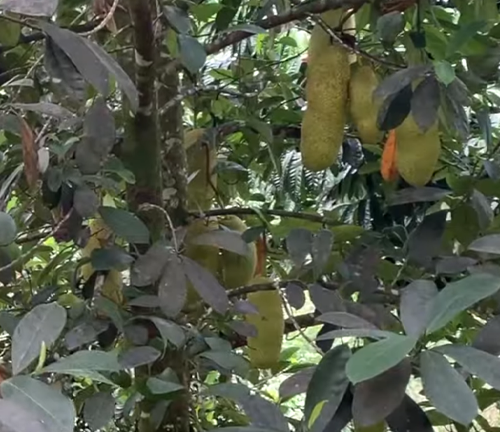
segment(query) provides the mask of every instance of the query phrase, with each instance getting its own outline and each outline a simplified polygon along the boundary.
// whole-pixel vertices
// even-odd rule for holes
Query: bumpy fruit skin
[[[272,368],[278,363],[280,356],[284,331],[284,316],[280,294],[276,291],[262,291],[248,294],[248,299],[258,310],[260,314],[249,314],[245,316],[245,320],[256,328],[258,333],[256,337],[250,337],[247,339],[250,362],[254,367],[264,369]],[[251,284],[267,283],[272,282],[269,278],[263,277],[256,277]]]
[[[327,168],[333,164],[337,157],[343,140],[346,118],[350,72],[349,52],[340,45],[331,42],[330,37],[317,23],[312,32],[309,45],[306,89],[307,107],[303,118],[301,136],[301,150],[303,163],[305,167],[313,171],[319,171]],[[324,12],[321,17],[329,27],[333,28],[337,27],[342,16],[342,10]]]
[[[381,141],[384,133],[377,128],[377,117],[380,106],[380,102],[372,97],[373,92],[379,84],[379,80],[375,72],[371,66],[357,63],[351,66],[351,77],[349,87],[349,109],[351,119],[358,132],[359,137],[363,144],[376,144]]]
[[[188,185],[188,207],[192,210],[208,210],[211,206],[212,201],[215,196],[215,189],[217,186],[217,175],[214,171],[217,163],[217,156],[215,148],[208,143],[207,145],[203,144],[203,136],[206,132],[205,129],[195,129],[185,133],[184,138],[184,145],[187,155],[188,175],[190,176],[197,172],[197,174],[191,180]]]
[[[405,120],[396,130],[396,166],[399,173],[408,184],[417,187],[425,186],[431,179],[436,168],[441,149],[438,125],[437,121],[429,130],[424,133],[420,131],[411,114],[409,114]]]
[[[255,273],[257,261],[257,252],[255,243],[248,243],[248,254],[244,256],[227,250],[221,250],[220,267],[220,277],[222,285],[227,289],[231,289],[247,285],[251,280]],[[246,224],[236,216],[233,215],[218,219],[220,224],[234,231],[242,233],[247,229]]]
[[[215,276],[217,276],[220,263],[220,253],[217,247],[193,243],[193,240],[204,233],[219,229],[218,219],[212,218],[207,221],[203,219],[197,219],[190,223],[187,229],[185,240],[185,250],[183,254],[189,258],[195,261],[200,265],[211,272]],[[189,281],[188,284],[188,291],[186,304],[190,304],[199,299],[199,296]]]

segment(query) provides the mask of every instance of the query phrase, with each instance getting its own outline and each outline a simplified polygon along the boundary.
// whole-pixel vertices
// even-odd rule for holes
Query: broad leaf
[[[12,339],[12,366],[13,374],[18,374],[31,364],[39,355],[42,347],[42,342],[49,349],[61,333],[66,323],[66,312],[64,308],[55,303],[38,305],[25,315],[16,327]]]
[[[40,16],[49,17],[53,15],[56,11],[58,4],[58,0],[2,0],[0,3],[0,10],[4,9],[3,10],[24,15],[33,16]]]
[[[451,419],[466,426],[469,425],[478,413],[478,405],[473,392],[467,385],[463,378],[448,362],[442,355],[431,351],[425,351],[420,356],[420,367],[424,392],[436,409]]]
[[[184,344],[186,340],[186,337],[184,331],[180,326],[173,322],[171,322],[159,317],[148,317],[156,326],[164,342],[165,346],[170,342],[177,348],[181,348]]]
[[[378,423],[384,419],[400,405],[403,400],[406,388],[410,379],[411,369],[411,362],[409,358],[405,358],[395,366],[387,370],[381,374],[371,379],[361,382],[354,387],[354,395],[352,409],[354,421],[361,426],[369,426]]]
[[[412,66],[394,73],[381,82],[374,92],[373,96],[376,98],[384,99],[401,91],[405,87],[412,83],[412,81],[422,76],[429,71],[429,65],[418,65],[416,66]]]
[[[99,206],[99,199],[94,191],[88,187],[84,186],[79,186],[75,191],[73,201],[73,205],[78,214],[84,218],[89,218],[93,216],[97,211]]]
[[[400,315],[405,331],[408,336],[419,337],[424,331],[430,319],[430,312],[434,299],[438,295],[438,290],[434,282],[425,280],[415,280],[407,286],[401,291],[400,310]]]
[[[47,366],[42,371],[42,373],[55,373],[75,375],[81,375],[88,371],[109,371],[111,372],[118,371],[123,368],[118,362],[116,354],[117,353],[100,351],[80,351],[73,354]]]
[[[112,394],[107,392],[100,392],[92,395],[92,396],[85,400],[83,411],[83,418],[90,428],[95,431],[103,428],[109,424],[113,417],[115,410],[115,400]]]
[[[500,354],[500,339],[498,336],[500,333],[500,316],[497,315],[489,319],[483,327],[479,331],[475,336],[471,345],[475,348],[497,356]]]
[[[53,103],[47,102],[41,102],[37,103],[15,103],[11,105],[16,108],[34,112],[39,114],[62,119],[74,118],[74,114],[70,111],[64,107]]]
[[[160,357],[161,353],[156,349],[150,346],[140,346],[131,348],[119,354],[118,360],[122,367],[128,369],[135,368],[144,365],[151,364]]]
[[[285,288],[285,294],[288,302],[293,308],[297,309],[301,309],[304,305],[306,300],[305,295],[304,288],[297,283],[289,282]]]
[[[309,286],[309,293],[311,300],[317,309],[322,313],[333,311],[341,311],[345,310],[345,308],[342,299],[339,294],[339,293],[325,288],[320,285],[315,283]]]
[[[243,409],[250,419],[252,426],[260,428],[266,428],[277,431],[288,432],[289,429],[286,421],[278,406],[256,394],[251,394],[248,388],[241,384],[226,383],[213,386],[209,388],[210,394],[228,398],[235,400]]]
[[[436,122],[438,109],[440,105],[440,88],[434,76],[427,77],[415,88],[411,102],[411,112],[413,117],[421,132],[425,132]]]
[[[435,348],[434,350],[452,358],[456,361],[470,373],[477,376],[491,386],[497,389],[500,389],[500,359],[496,356],[472,347],[460,345],[454,345],[448,344]]]
[[[156,395],[161,394],[166,394],[178,391],[185,388],[180,384],[162,379],[155,377],[151,377],[147,380],[146,384],[148,388],[151,393]]]
[[[56,389],[42,382],[26,376],[17,376],[2,382],[0,389],[4,400],[12,402],[29,411],[35,417],[45,425],[47,431],[54,432],[73,432],[76,418],[76,414],[73,402]]]
[[[346,373],[350,381],[355,384],[377,376],[400,363],[414,347],[417,341],[415,338],[394,334],[380,341],[368,344],[361,349],[355,352],[346,365]]]
[[[312,251],[313,235],[311,231],[304,229],[300,228],[292,229],[286,238],[286,246],[288,253],[294,264],[298,267],[302,266],[306,258]]]
[[[478,261],[470,257],[452,256],[440,258],[436,265],[436,272],[440,274],[453,275],[464,272],[470,267],[476,264]]]
[[[431,187],[422,187],[416,188],[408,187],[400,190],[390,195],[388,199],[388,204],[392,206],[413,203],[421,202],[438,201],[450,194],[450,190]]]
[[[162,276],[159,283],[158,289],[159,305],[164,313],[169,317],[175,317],[180,313],[185,304],[187,296],[187,283],[182,262],[176,254],[171,253],[166,265],[165,265]]]
[[[315,365],[301,370],[290,376],[283,381],[280,385],[279,389],[280,399],[287,399],[306,392],[313,374],[314,374],[315,370]]]
[[[312,256],[312,262],[315,276],[319,277],[321,274],[330,257],[334,239],[333,234],[329,229],[323,229],[314,235],[312,242],[311,248]]]
[[[465,310],[479,301],[494,294],[500,287],[500,277],[484,273],[477,273],[455,282],[449,283],[435,298],[430,310],[430,321],[427,326],[427,333],[430,334],[440,329],[450,322],[456,315]]]
[[[396,93],[392,94],[385,99],[379,109],[377,117],[377,128],[384,131],[388,131],[396,128],[402,124],[408,115],[411,115],[411,102],[413,93],[411,85],[407,85]]]
[[[340,327],[348,328],[365,329],[376,329],[377,327],[371,323],[355,315],[350,314],[346,312],[327,312],[316,318],[319,321],[336,325]]]
[[[149,231],[143,221],[133,214],[125,210],[112,207],[101,206],[99,209],[99,213],[107,226],[118,236],[131,243],[140,244],[148,244],[150,237]]]
[[[482,253],[500,254],[500,234],[492,234],[476,239],[469,245],[468,249],[474,251]]]
[[[0,430],[4,431],[21,432],[49,432],[44,424],[36,415],[27,408],[17,404],[15,402],[7,400],[0,400]]]
[[[13,219],[9,214],[4,212],[0,212],[0,246],[8,245],[14,241],[16,237],[17,231],[16,223]]]
[[[400,405],[386,418],[387,424],[393,432],[434,432],[434,429],[429,419],[426,414],[418,404],[410,397],[407,394]]]
[[[347,345],[340,345],[327,352],[321,360],[312,376],[306,395],[304,410],[304,418],[310,430],[318,431],[322,431],[326,425],[332,418],[341,402],[348,385],[348,380],[345,373],[346,365],[351,355],[351,352]],[[322,404],[320,414],[316,415],[315,411],[320,404]]]
[[[360,329],[355,329],[333,330],[320,335],[316,339],[317,341],[328,340],[339,338],[353,337],[358,338],[364,338],[383,339],[391,336],[394,333],[390,332],[376,329],[366,328]]]
[[[193,260],[184,256],[181,258],[184,269],[184,273],[200,296],[200,297],[218,313],[225,313],[229,306],[229,300],[225,289],[222,287],[213,274]]]
[[[160,277],[170,257],[171,253],[163,243],[157,242],[150,247],[145,254],[139,256],[133,266],[131,272],[131,282],[134,286],[141,287],[150,285],[156,282]]]
[[[103,271],[115,269],[121,272],[122,271],[126,270],[133,261],[133,257],[127,253],[122,248],[115,246],[107,248],[100,248],[92,250],[91,259],[91,265],[95,271]]]
[[[245,256],[249,253],[250,249],[247,243],[243,239],[241,233],[231,230],[216,230],[204,233],[192,239],[192,243],[202,245],[208,245],[213,246],[233,252],[237,254]]]
[[[205,63],[207,54],[203,45],[196,39],[191,36],[183,34],[178,35],[179,48],[181,59],[183,64],[191,73],[195,74],[202,68]]]

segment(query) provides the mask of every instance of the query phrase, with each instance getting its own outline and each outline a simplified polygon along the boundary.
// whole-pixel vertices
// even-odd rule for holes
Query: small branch
[[[110,9],[102,21],[94,28],[86,32],[81,33],[80,35],[83,36],[89,36],[98,32],[106,27],[114,17],[114,14],[118,6],[120,0],[114,0],[114,1]]]
[[[354,8],[359,8],[370,0],[319,0],[311,2],[304,2],[305,4],[293,8],[286,12],[258,21],[252,24],[267,30],[290,23],[290,22],[303,19],[312,14],[319,14],[331,10],[343,8],[347,9]],[[212,43],[205,45],[205,49],[208,55],[213,54],[227,47],[235,44],[254,35],[254,33],[239,30],[228,33]],[[175,68],[179,66],[180,62],[178,59],[171,62],[168,66],[170,68]]]
[[[311,214],[299,212],[294,212],[276,209],[259,209],[259,212],[265,215],[306,220],[323,224],[329,226],[338,226],[342,224],[337,221],[329,219],[320,215]],[[196,217],[214,216],[235,215],[258,215],[258,212],[251,208],[241,208],[235,207],[233,208],[206,210],[203,215],[196,213],[190,213]]]

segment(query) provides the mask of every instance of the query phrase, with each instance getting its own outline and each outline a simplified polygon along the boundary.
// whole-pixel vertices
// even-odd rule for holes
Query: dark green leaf
[[[332,418],[341,402],[348,385],[348,380],[346,374],[346,365],[351,356],[351,352],[347,345],[340,345],[327,352],[321,360],[312,376],[306,395],[304,410],[304,417],[309,430],[322,431],[326,425]],[[324,404],[319,415],[314,418],[313,414],[317,408],[318,404]]]
[[[457,54],[466,43],[479,32],[485,28],[487,24],[486,22],[481,20],[482,21],[474,21],[462,26],[458,27],[458,31],[454,32],[448,43],[446,54],[448,58],[449,57]]]
[[[500,234],[492,234],[480,238],[475,240],[469,245],[468,249],[474,251],[482,253],[500,254]]]
[[[99,209],[100,214],[107,226],[118,236],[133,244],[148,244],[150,237],[149,231],[143,221],[133,214],[125,210],[112,207],[101,206]]]
[[[468,257],[451,256],[440,258],[436,265],[436,272],[440,274],[452,275],[464,272],[470,267],[476,264],[478,260]]]
[[[37,103],[15,103],[11,105],[16,108],[34,112],[44,115],[56,118],[64,119],[73,118],[74,116],[72,112],[65,108],[59,105],[53,103],[47,102],[41,102]]]
[[[0,4],[0,9],[10,12],[17,13],[22,15],[35,16],[44,16],[49,17],[53,15],[56,11],[58,3],[58,0],[46,0],[42,1],[36,0],[3,0]]]
[[[114,269],[120,271],[125,271],[133,261],[133,257],[130,255],[123,249],[117,246],[113,246],[109,248],[101,248],[93,250],[91,256],[91,264],[95,271],[104,271]]]
[[[378,112],[377,121],[377,128],[383,131],[394,129],[401,125],[408,115],[410,115],[411,109],[411,102],[413,95],[413,93],[411,85],[407,85],[398,92],[390,95],[384,100]]]
[[[14,22],[0,16],[0,45],[7,47],[16,46],[18,41],[21,34],[21,27],[20,23]],[[1,9],[2,4],[0,4]]]
[[[434,429],[429,419],[426,414],[412,398],[406,395],[399,407],[398,407],[386,418],[387,424],[393,432],[434,432]]]
[[[27,408],[8,400],[0,400],[0,430],[4,431],[21,432],[47,432],[47,429],[37,416]]]
[[[38,305],[25,315],[16,327],[12,339],[12,369],[14,374],[18,374],[31,364],[40,354],[43,342],[49,349],[61,333],[66,323],[66,313],[65,309],[56,303]]]
[[[436,409],[451,419],[457,421],[465,426],[469,425],[478,413],[478,407],[476,399],[473,392],[467,385],[462,376],[454,369],[450,365],[446,359],[440,354],[430,351],[424,351],[420,356],[420,367],[424,392]]]
[[[182,328],[178,325],[174,323],[159,317],[148,317],[154,323],[163,339],[166,347],[168,342],[172,343],[176,348],[180,348],[184,345],[186,338],[185,334]]]
[[[106,427],[112,420],[115,410],[115,400],[112,394],[107,392],[99,392],[92,395],[90,398],[86,399],[83,410],[83,418],[90,428],[90,429],[95,431]]]
[[[452,358],[456,361],[470,373],[478,377],[494,388],[500,389],[500,358],[491,354],[469,346],[447,344],[434,348],[434,350]]]
[[[388,201],[390,206],[400,205],[404,204],[421,202],[438,201],[450,194],[449,190],[432,187],[426,187],[414,188],[410,187],[401,190],[390,195]]]
[[[316,278],[320,276],[330,257],[334,239],[333,234],[330,230],[326,229],[322,229],[317,233],[313,237],[311,249],[312,255],[314,274]]]
[[[178,37],[179,47],[181,59],[183,64],[190,72],[194,74],[198,72],[202,68],[205,63],[207,54],[203,45],[196,39],[188,35],[180,34]]]
[[[131,273],[131,282],[134,286],[141,287],[147,286],[157,282],[161,276],[170,256],[170,252],[164,244],[157,242],[149,248],[145,254],[139,256],[132,268]]]
[[[384,419],[400,405],[405,395],[406,388],[410,379],[411,371],[411,362],[409,358],[405,358],[401,362],[377,376],[371,379],[361,382],[354,387],[354,395],[352,407],[353,418],[357,425],[362,426],[370,426],[378,423]]]
[[[377,376],[401,362],[414,347],[417,341],[416,338],[404,336],[396,334],[392,335],[380,341],[368,344],[361,349],[355,352],[346,365],[346,373],[351,382],[355,384]]]
[[[193,238],[192,243],[202,245],[208,245],[213,246],[244,256],[248,255],[250,250],[248,244],[243,239],[241,233],[231,230],[216,230],[207,232]]]
[[[159,283],[158,289],[159,305],[167,317],[176,317],[181,311],[185,304],[187,297],[187,283],[185,269],[182,262],[176,254],[171,253],[166,265],[165,265],[162,276]]]
[[[312,232],[306,229],[300,228],[293,228],[290,232],[286,238],[286,247],[289,255],[292,260],[296,266],[300,267],[303,263],[306,258],[312,251],[313,236]]]
[[[122,367],[127,369],[136,368],[136,367],[152,363],[160,357],[161,353],[156,349],[150,346],[140,346],[131,348],[119,354],[118,360]]]
[[[500,355],[500,338],[497,337],[500,333],[500,316],[497,315],[489,319],[483,327],[479,331],[475,336],[471,345],[475,348],[486,352],[495,355]]]
[[[177,33],[184,34],[188,34],[191,29],[191,22],[189,16],[186,11],[176,6],[166,5],[164,8],[165,17],[166,17],[170,25],[175,29]]]
[[[181,259],[185,275],[189,280],[202,299],[218,313],[225,313],[229,306],[229,300],[225,289],[220,284],[213,274],[193,260],[184,256]]]
[[[88,218],[93,216],[97,212],[99,205],[99,199],[96,194],[93,190],[85,186],[79,186],[75,191],[73,201],[73,205],[78,214],[84,218]]]
[[[296,283],[290,282],[292,283],[288,283],[285,289],[285,292],[287,300],[290,305],[291,306],[296,309],[301,309],[304,305],[306,300],[305,295],[305,291],[303,287]]]
[[[47,366],[43,370],[44,373],[56,373],[74,375],[81,375],[88,371],[105,371],[116,372],[123,368],[118,362],[116,353],[99,351],[80,351],[73,354]]]
[[[380,39],[385,42],[391,44],[395,41],[397,37],[404,29],[405,21],[403,14],[399,11],[395,11],[380,16],[377,21],[377,33]]]
[[[177,383],[168,381],[155,377],[149,377],[146,384],[150,392],[155,395],[160,394],[166,394],[178,391],[184,389],[184,387]]]
[[[47,431],[56,432],[73,432],[76,418],[76,414],[73,402],[57,390],[50,386],[42,382],[26,376],[17,376],[2,382],[1,387],[2,398],[7,401],[12,402],[27,410],[35,417],[44,424]]]
[[[306,392],[313,374],[315,371],[315,366],[311,367],[308,367],[299,371],[285,379],[280,385],[279,390],[279,394],[281,399],[287,399]]]
[[[0,212],[0,246],[8,245],[14,241],[16,237],[17,231],[16,224],[14,220],[9,214],[4,212]]]
[[[419,337],[425,330],[427,324],[431,318],[430,311],[434,300],[438,293],[438,290],[434,282],[426,280],[415,280],[407,286],[401,292],[400,315],[405,331],[408,336]]]
[[[350,314],[346,312],[327,312],[316,318],[318,321],[327,323],[346,328],[365,329],[376,329],[376,326],[369,322],[355,315]]]
[[[429,71],[430,67],[427,65],[419,65],[415,66],[411,66],[396,72],[383,80],[375,90],[373,96],[384,100],[390,96],[401,92],[406,87],[410,85],[412,81],[423,76]]]
[[[434,76],[429,76],[419,83],[414,91],[411,102],[411,113],[421,132],[425,133],[437,120],[438,109],[440,105],[440,87]]]
[[[430,310],[430,321],[427,327],[427,333],[430,334],[442,328],[458,314],[479,301],[494,294],[500,287],[500,277],[484,273],[477,273],[469,276],[461,280],[449,283],[435,298]]]

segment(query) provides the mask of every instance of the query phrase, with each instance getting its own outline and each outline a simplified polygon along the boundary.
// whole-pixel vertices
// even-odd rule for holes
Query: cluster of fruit
[[[331,35],[323,28],[337,29],[340,25],[347,33],[355,28],[354,16],[344,19],[345,10],[337,9],[321,14],[322,25],[317,23],[312,31],[309,44],[306,88],[307,108],[303,118],[301,136],[301,150],[304,166],[313,171],[325,170],[335,163],[344,138],[345,127],[348,122],[355,128],[362,143],[374,145],[380,143],[385,133],[377,127],[377,119],[382,103],[372,96],[379,83],[379,78],[372,65],[355,56],[344,46],[332,40]],[[441,150],[438,125],[438,120],[426,131],[422,132],[414,121],[413,117],[410,113],[399,127],[390,132],[385,160],[390,166],[382,170],[385,180],[394,180],[398,173],[408,183],[414,186],[423,186],[432,178]]]

